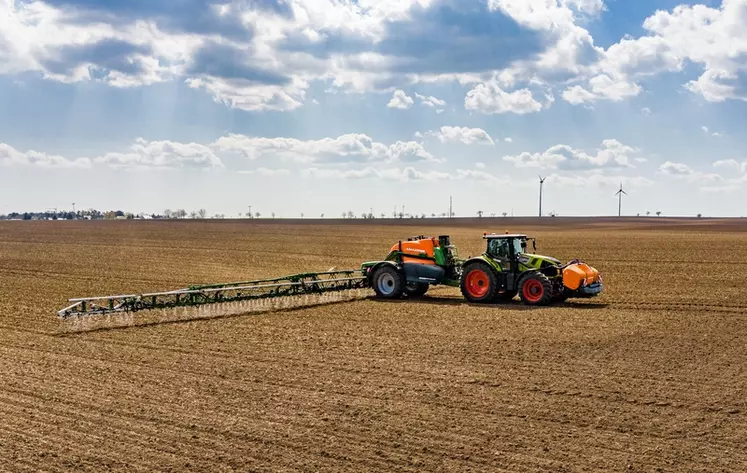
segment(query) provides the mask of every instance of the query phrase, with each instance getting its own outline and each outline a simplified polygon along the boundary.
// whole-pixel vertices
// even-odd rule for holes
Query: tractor
[[[394,245],[384,261],[372,261],[363,263],[361,269],[369,285],[379,298],[390,299],[423,296],[431,285],[445,285],[460,288],[465,300],[474,303],[498,303],[512,301],[517,294],[525,305],[547,305],[553,302],[561,302],[571,298],[594,297],[602,292],[603,285],[600,272],[578,259],[563,265],[558,259],[536,254],[536,240],[523,234],[486,234],[482,235],[487,243],[486,251],[482,255],[461,260],[456,247],[451,244],[449,236],[430,237],[424,236],[411,237]],[[532,242],[533,254],[527,251],[528,241]]]

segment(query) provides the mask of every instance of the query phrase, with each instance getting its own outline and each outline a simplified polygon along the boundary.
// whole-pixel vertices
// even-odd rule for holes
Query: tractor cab
[[[505,270],[514,270],[520,261],[528,259],[521,256],[527,253],[528,240],[532,240],[533,251],[536,251],[536,242],[534,238],[529,238],[523,234],[489,234],[485,233],[483,237],[487,242],[486,255],[498,262]]]

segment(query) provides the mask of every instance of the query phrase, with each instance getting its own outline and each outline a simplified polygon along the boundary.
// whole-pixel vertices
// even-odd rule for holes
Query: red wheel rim
[[[543,297],[544,293],[544,288],[542,284],[537,279],[531,279],[526,281],[522,289],[523,295],[525,299],[531,302],[537,302]]]
[[[477,269],[469,272],[466,278],[466,289],[470,296],[477,298],[480,298],[484,296],[488,293],[490,283],[489,280],[488,275],[485,271]]]

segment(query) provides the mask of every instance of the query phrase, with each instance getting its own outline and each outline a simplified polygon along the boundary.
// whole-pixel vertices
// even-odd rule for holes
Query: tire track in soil
[[[126,442],[107,442],[107,451],[99,454],[111,462],[134,451],[139,453],[138,458],[152,458],[146,453],[154,453],[158,456],[166,457],[170,464],[189,462],[198,464],[208,458],[213,458],[212,466],[229,467],[228,463],[215,461],[214,453],[226,453],[197,445],[191,440],[189,451],[182,450],[177,446],[184,443],[194,434],[173,438],[173,442],[163,442],[172,437],[170,431],[146,424],[141,418],[137,424],[127,417],[107,416],[105,411],[86,403],[75,404],[67,400],[56,400],[50,403],[48,399],[30,392],[5,389],[10,397],[0,395],[0,412],[8,414],[24,414],[31,408],[44,416],[44,421],[26,418],[24,422],[28,425],[34,425],[44,430],[53,426],[54,431],[63,430],[65,434],[59,433],[59,441],[73,442],[79,436],[84,443],[102,445],[104,440],[115,439],[127,439]],[[158,462],[154,463],[146,461],[138,465],[146,471],[159,466]],[[25,397],[33,400],[24,403]],[[64,426],[74,424],[76,428]]]
[[[557,422],[556,420],[550,419],[549,422]],[[646,432],[640,432],[642,434]],[[649,435],[652,433],[648,432]],[[467,409],[466,409],[466,410],[470,411]],[[471,410],[470,412],[472,412]]]
[[[454,374],[445,372],[431,372],[424,376],[417,376],[417,370],[401,370],[404,374],[385,370],[348,368],[347,364],[323,363],[316,364],[307,362],[297,358],[277,356],[277,360],[285,362],[286,366],[293,364],[299,368],[306,369],[310,367],[319,368],[332,368],[338,371],[364,376],[368,374],[385,374],[392,378],[419,378],[423,380],[442,381],[453,379]],[[522,360],[523,368],[532,367],[534,371],[541,370],[562,374],[579,376],[577,372],[571,369],[565,369],[561,366],[556,368],[543,368],[544,362],[540,361],[532,362],[528,360]],[[200,353],[203,359],[206,355],[219,357],[225,361],[239,360],[243,363],[249,362],[266,364],[271,366],[277,364],[270,359],[264,359],[242,356],[238,357],[215,354]],[[728,381],[708,382],[708,378],[699,383],[702,386],[709,386],[716,389],[722,389],[729,386]],[[34,351],[47,354],[51,357],[57,357],[56,353],[36,348],[31,348],[24,346],[16,346],[17,349]],[[656,376],[636,375],[629,375],[625,377],[629,383],[631,379],[656,380]],[[505,363],[505,358],[499,362],[483,363],[476,360],[472,363],[477,366],[493,366],[497,367]],[[669,380],[670,385],[679,383],[686,388],[691,386],[691,381],[678,382],[677,380]],[[176,350],[176,353],[187,354],[198,356],[199,350],[193,352],[189,350]],[[209,374],[199,370],[191,373],[195,376],[204,376]],[[106,358],[100,358],[96,360],[101,363],[117,362]],[[133,364],[144,367],[150,367],[149,363],[137,362]],[[84,355],[70,354],[64,355],[87,359]],[[151,359],[156,360],[163,357],[154,357]],[[399,383],[391,382],[392,387]],[[371,359],[378,358],[372,354]],[[153,350],[158,350],[154,347],[148,347]],[[738,383],[732,387],[739,387]],[[222,374],[218,379],[223,379]],[[133,344],[136,348],[139,344]],[[99,357],[102,352],[98,352]]]
[[[453,373],[433,370],[405,369],[400,366],[396,371],[372,368],[369,363],[351,363],[349,357],[343,357],[335,363],[330,361],[314,363],[305,358],[301,358],[277,355],[272,358],[261,358],[244,354],[232,355],[221,353],[209,353],[201,349],[189,350],[181,348],[161,347],[116,341],[111,344],[134,348],[151,350],[155,352],[163,350],[184,355],[191,355],[203,359],[211,357],[219,358],[228,362],[233,361],[248,362],[273,366],[281,363],[286,367],[295,367],[301,369],[329,369],[361,376],[379,374],[385,374],[391,378],[410,381],[417,380],[425,382],[454,381]],[[568,376],[578,376],[577,371],[561,366],[549,368],[545,366],[546,362],[540,360],[536,361],[522,360],[523,368],[531,368],[535,371],[543,371]],[[709,387],[715,390],[720,390],[726,387],[742,387],[737,381],[730,385],[728,380],[712,381],[710,377],[698,382],[701,387]],[[631,380],[648,381],[658,381],[658,375],[638,373],[628,374],[618,380],[629,384]],[[499,367],[505,366],[506,358],[496,362],[476,360],[471,364],[475,367],[495,367],[497,372]],[[667,380],[669,384],[680,384],[683,389],[692,387],[692,381]],[[369,361],[380,359],[380,354],[372,354],[358,358]],[[633,399],[631,403],[655,403],[660,401],[639,400]],[[615,398],[607,395],[606,400],[613,402],[619,402]],[[465,378],[458,382],[465,384],[471,382]],[[205,372],[195,372],[195,375],[205,376]],[[391,386],[397,386],[396,382],[390,380]],[[355,368],[362,365],[370,368]],[[100,343],[109,344],[109,340]],[[151,366],[146,363],[141,366]],[[161,358],[155,356],[151,359]]]

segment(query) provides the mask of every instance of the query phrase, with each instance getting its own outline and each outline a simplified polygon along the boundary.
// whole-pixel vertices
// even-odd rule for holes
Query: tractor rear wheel
[[[546,275],[537,272],[529,274],[522,279],[519,285],[520,297],[523,303],[527,305],[548,305],[552,299],[552,283]]]
[[[401,272],[392,266],[387,265],[381,267],[374,272],[371,279],[372,286],[377,296],[382,298],[391,299],[400,298],[404,292],[405,282],[404,277]]]
[[[494,300],[499,290],[498,279],[493,269],[486,263],[478,261],[476,262],[468,263],[463,269],[460,285],[462,294],[469,302],[476,303],[483,303],[490,302]]]
[[[418,282],[413,283],[407,282],[404,288],[404,293],[409,297],[413,297],[415,298],[423,296],[429,289],[429,284],[425,283],[416,283]]]

